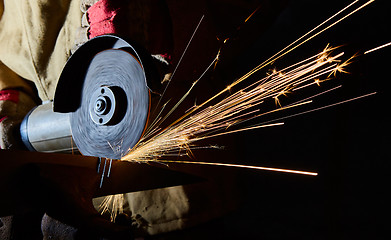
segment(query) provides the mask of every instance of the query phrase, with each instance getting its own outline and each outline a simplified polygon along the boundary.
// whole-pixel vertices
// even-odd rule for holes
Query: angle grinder
[[[73,152],[78,151],[83,155],[115,159],[119,159],[137,144],[147,126],[151,103],[151,94],[157,75],[153,65],[151,56],[143,49],[119,37],[111,35],[106,35],[91,39],[76,51],[67,62],[62,72],[57,85],[54,100],[40,105],[31,111],[22,122],[20,129],[22,140],[29,150],[43,152]]]

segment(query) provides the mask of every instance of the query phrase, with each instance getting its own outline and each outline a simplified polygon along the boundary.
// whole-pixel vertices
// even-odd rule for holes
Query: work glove
[[[0,93],[0,145],[1,149],[23,149],[24,147],[20,137],[19,128],[21,122],[26,115],[36,104],[33,99],[28,95],[22,91],[14,89],[10,89],[6,90],[1,90]]]

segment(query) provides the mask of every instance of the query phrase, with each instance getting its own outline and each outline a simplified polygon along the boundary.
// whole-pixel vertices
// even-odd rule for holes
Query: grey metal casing
[[[69,117],[70,113],[58,113],[53,111],[53,102],[47,102],[34,108],[24,119],[21,125],[20,129],[22,140],[29,150],[43,152],[72,152],[75,148],[72,137]]]

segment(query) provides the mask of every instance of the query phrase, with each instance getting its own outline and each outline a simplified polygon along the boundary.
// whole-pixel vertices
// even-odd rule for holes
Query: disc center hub
[[[101,96],[96,100],[95,106],[95,110],[94,108],[96,114],[101,115],[106,114],[110,111],[111,105],[111,103],[110,98]]]
[[[127,110],[123,108],[126,106],[126,99],[124,103],[123,97],[124,93],[122,89],[117,87],[102,86],[95,90],[95,91],[92,95],[90,101],[90,106],[89,108],[90,116],[93,122],[99,125],[111,125],[117,123],[121,120],[121,115],[123,118],[123,112]]]

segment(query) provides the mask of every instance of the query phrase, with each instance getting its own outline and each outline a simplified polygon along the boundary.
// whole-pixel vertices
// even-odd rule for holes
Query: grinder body
[[[152,78],[154,71],[150,59],[151,55],[139,47],[135,47],[123,39],[113,35],[105,35],[91,39],[79,48],[68,60],[59,78],[55,94],[54,101],[46,102],[32,110],[25,118],[22,123],[20,129],[22,140],[29,150],[43,152],[58,152],[73,153],[78,151],[84,155],[116,159],[120,158],[136,145],[146,128],[150,110],[151,94],[154,90],[150,89],[147,80]]]
[[[48,101],[36,107],[28,113],[22,122],[20,128],[21,137],[24,144],[30,151],[47,152],[59,152],[70,153],[78,149],[74,147],[74,143],[72,138],[70,122],[70,113],[58,113],[53,111],[53,101]]]

